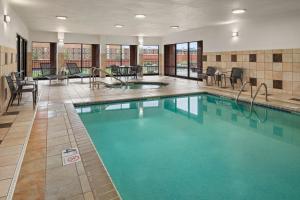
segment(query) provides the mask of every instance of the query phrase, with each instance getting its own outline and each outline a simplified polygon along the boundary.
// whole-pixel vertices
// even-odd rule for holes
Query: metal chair
[[[11,106],[12,105],[14,100],[18,97],[18,106],[19,104],[23,93],[27,92],[31,92],[32,93],[33,103],[34,108],[36,104],[36,98],[37,100],[36,94],[37,96],[36,87],[30,88],[23,88],[21,85],[20,79],[16,79],[16,82],[18,87],[16,88],[13,80],[11,76],[5,76],[6,80],[10,90],[11,95],[7,106],[6,111],[7,113],[9,106]]]
[[[208,66],[206,72],[207,73],[203,73],[199,72],[201,73],[198,72],[198,80],[201,79],[203,80],[204,78],[206,81],[207,86],[208,84],[208,77],[211,77],[211,82],[215,77],[216,68],[211,66]]]
[[[240,80],[242,84],[243,80],[243,69],[241,68],[234,68],[236,67],[232,68],[230,76],[226,78],[229,78],[232,88],[234,89],[234,84],[236,84],[238,80]]]

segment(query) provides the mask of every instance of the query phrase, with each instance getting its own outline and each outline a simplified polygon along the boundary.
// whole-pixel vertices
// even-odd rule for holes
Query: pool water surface
[[[285,199],[292,200],[300,199],[300,115],[255,105],[251,113],[249,104],[243,103],[236,104],[233,100],[222,97],[205,94],[198,95],[182,96],[156,99],[83,106],[75,107],[80,116],[117,189],[124,200],[171,200],[175,199],[182,200],[190,199],[213,200],[281,200]]]

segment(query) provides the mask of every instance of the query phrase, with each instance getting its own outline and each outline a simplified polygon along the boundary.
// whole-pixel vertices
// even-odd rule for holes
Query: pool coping
[[[93,105],[106,104],[113,103],[117,103],[125,101],[131,101],[148,100],[152,100],[166,98],[181,96],[185,96],[205,94],[218,96],[227,98],[231,100],[235,100],[235,99],[232,95],[215,92],[209,91],[201,91],[199,92],[194,92],[175,94],[155,95],[152,96],[136,97],[119,99],[105,100],[94,101],[86,102],[73,103],[74,107],[86,106]],[[300,107],[297,109],[285,106],[273,105],[275,104],[269,101],[267,102],[258,101],[260,102],[254,102],[253,105],[260,106],[264,107],[278,110],[291,113],[300,115]],[[247,104],[251,103],[250,99],[245,98],[241,97],[238,102],[249,103]]]

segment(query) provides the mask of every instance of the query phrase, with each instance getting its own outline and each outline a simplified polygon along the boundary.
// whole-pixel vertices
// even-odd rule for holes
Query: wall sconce
[[[9,15],[4,15],[4,21],[7,25],[8,24],[11,22],[11,19]]]
[[[232,37],[238,37],[239,36],[239,32],[232,32]]]

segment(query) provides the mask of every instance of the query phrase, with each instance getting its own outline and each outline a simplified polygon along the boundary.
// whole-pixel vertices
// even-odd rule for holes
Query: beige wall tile
[[[269,62],[267,63],[273,62],[273,54],[271,54],[267,53],[266,55],[265,53],[265,62]]]
[[[296,63],[294,62],[299,63],[300,63],[300,54],[293,54],[293,62]]]
[[[293,62],[293,54],[286,54],[286,53],[282,55],[282,59],[284,63],[289,62]]]
[[[293,81],[300,81],[300,73],[298,72],[293,72]]]
[[[273,63],[273,71],[275,71],[279,72],[283,71],[282,68],[282,63]]]
[[[263,53],[259,53],[258,55],[257,53],[257,62],[265,62],[265,55]]]
[[[263,62],[261,63],[257,63],[257,70],[264,70],[264,63]]]
[[[283,76],[283,72],[277,72],[273,71],[273,80],[282,80]]]
[[[265,71],[257,71],[257,78],[261,79],[265,79],[264,78]]]
[[[265,63],[264,66],[265,70],[268,71],[272,71],[273,69],[273,64],[271,63]]]
[[[273,72],[271,71],[265,71],[265,75],[264,73],[265,79],[267,79],[272,80],[273,76]]]
[[[292,81],[283,81],[283,89],[287,92],[291,91],[289,92],[291,92],[292,90],[293,82]]]
[[[300,95],[300,81],[298,82],[294,81],[296,82],[293,82],[293,95]]]
[[[295,53],[300,54],[300,48],[295,48],[297,49],[293,49],[293,53]]]
[[[283,72],[283,80],[286,81],[292,81],[293,79],[293,73],[291,72]]]
[[[281,71],[288,72],[292,72],[293,70],[293,64],[291,63],[283,63],[283,70]]]
[[[293,63],[293,72],[300,72],[300,63]]]

